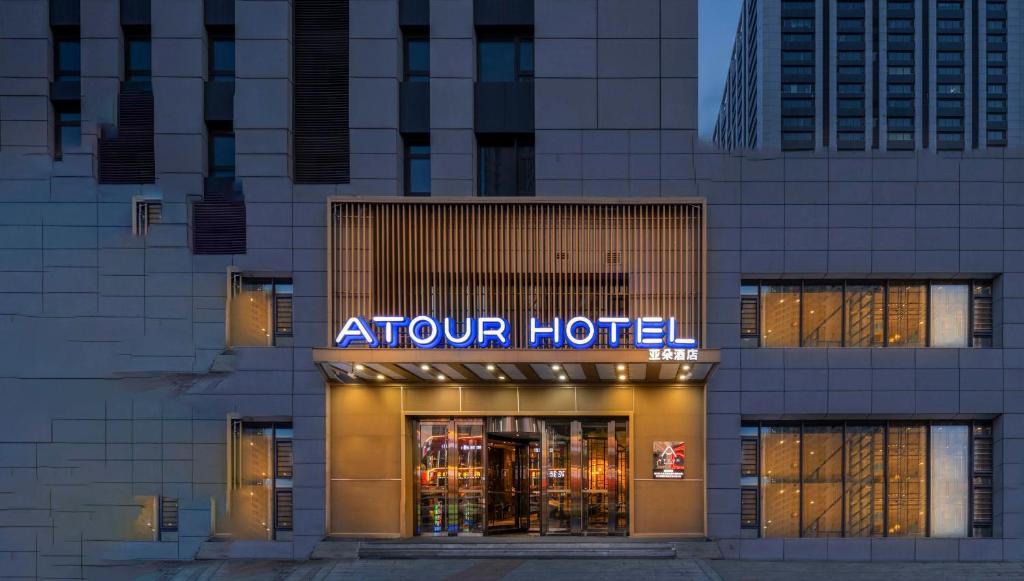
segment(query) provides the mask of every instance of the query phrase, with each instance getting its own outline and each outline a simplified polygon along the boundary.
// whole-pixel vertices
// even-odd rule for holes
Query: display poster
[[[685,479],[685,456],[686,446],[684,441],[654,441],[653,446],[653,479]]]

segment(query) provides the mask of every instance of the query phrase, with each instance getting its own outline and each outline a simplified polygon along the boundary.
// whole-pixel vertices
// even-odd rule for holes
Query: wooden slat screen
[[[349,317],[382,315],[456,317],[502,316],[512,323],[512,348],[528,346],[527,322],[531,315],[549,323],[553,317],[646,316],[677,317],[680,336],[703,339],[704,225],[700,203],[587,203],[443,202],[411,203],[346,201],[332,203],[331,334]],[[605,347],[603,335],[595,347]]]
[[[295,0],[293,4],[294,18],[294,177],[295,183],[348,183],[350,178],[349,123],[349,0]]]
[[[125,85],[121,90],[118,100],[118,123],[116,136],[100,137],[98,145],[99,184],[146,184],[155,183],[154,114],[153,92]]]

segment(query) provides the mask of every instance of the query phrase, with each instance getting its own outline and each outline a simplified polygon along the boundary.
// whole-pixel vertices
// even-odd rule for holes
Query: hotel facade
[[[205,0],[6,0],[0,6],[0,374],[5,406],[0,424],[0,552],[14,575],[85,577],[106,560],[324,556],[351,538],[382,551],[390,539],[516,535],[629,537],[622,542],[708,542],[724,558],[870,560],[1017,560],[1024,554],[1023,461],[1017,447],[1024,435],[1024,320],[1024,155],[1013,148],[947,152],[719,152],[697,141],[697,0]]]

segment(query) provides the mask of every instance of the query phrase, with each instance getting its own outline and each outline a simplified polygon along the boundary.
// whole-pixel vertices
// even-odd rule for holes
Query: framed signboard
[[[653,479],[685,479],[685,459],[686,443],[681,441],[654,441],[653,446]]]

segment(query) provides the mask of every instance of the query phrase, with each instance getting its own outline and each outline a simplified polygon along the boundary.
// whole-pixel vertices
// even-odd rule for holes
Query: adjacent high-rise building
[[[726,149],[845,150],[971,150],[1021,145],[1022,102],[1020,95],[1022,42],[1019,30],[1024,13],[1020,2],[989,0],[744,0],[729,72],[714,133],[715,144]]]

